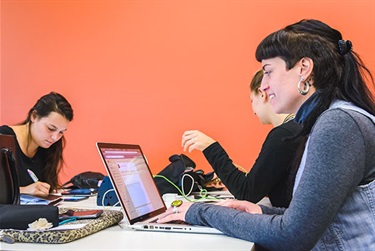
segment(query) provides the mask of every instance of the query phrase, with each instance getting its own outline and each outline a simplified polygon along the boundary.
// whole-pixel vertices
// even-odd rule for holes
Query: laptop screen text
[[[122,204],[125,209],[130,221],[140,218],[151,216],[153,212],[158,211],[165,208],[164,204],[155,185],[151,174],[146,162],[140,149],[107,148],[109,147],[100,149],[102,156],[105,161],[111,177],[113,185],[117,187],[118,196]]]

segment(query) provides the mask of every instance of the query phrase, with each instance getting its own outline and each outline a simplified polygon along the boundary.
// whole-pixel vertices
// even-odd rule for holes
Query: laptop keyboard
[[[179,224],[190,225],[190,224],[184,221],[180,220],[172,220],[174,221],[170,221],[163,224]],[[149,222],[150,223],[157,223],[157,220],[159,219],[155,219]]]

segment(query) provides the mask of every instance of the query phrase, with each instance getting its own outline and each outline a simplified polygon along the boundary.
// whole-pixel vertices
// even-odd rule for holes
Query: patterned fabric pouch
[[[121,221],[123,218],[123,212],[116,210],[103,210],[103,212],[98,218],[94,219],[85,219],[72,221],[63,225],[61,225],[62,229],[53,229],[41,231],[39,230],[34,231],[26,230],[2,229],[1,232],[2,238],[4,241],[4,235],[8,241],[9,240],[17,242],[40,243],[59,244],[66,243],[82,238],[114,225]],[[59,215],[69,210],[79,211],[83,211],[85,209],[59,208]],[[63,226],[67,226],[72,227],[72,229],[64,229]],[[77,228],[73,228],[73,226],[71,226],[76,224]]]

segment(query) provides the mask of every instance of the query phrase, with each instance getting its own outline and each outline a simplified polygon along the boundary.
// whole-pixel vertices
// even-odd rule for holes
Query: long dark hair
[[[36,103],[29,111],[26,120],[20,124],[29,124],[31,121],[31,116],[35,115],[39,117],[39,118],[46,117],[52,112],[56,112],[66,118],[67,120],[72,121],[73,117],[73,111],[71,106],[69,103],[62,95],[55,92],[52,92],[41,97]],[[63,155],[62,153],[66,143],[64,136],[62,136],[60,140],[51,145],[48,149],[45,149],[46,152],[45,167],[42,168],[42,175],[46,182],[50,184],[52,190],[59,188],[59,181],[58,176],[62,169],[64,162]],[[31,137],[30,126],[28,126],[28,138],[27,149],[31,141]]]
[[[308,135],[318,117],[323,112],[328,109],[333,100],[339,99],[351,102],[372,114],[375,114],[375,107],[374,98],[364,80],[369,80],[374,86],[374,80],[372,74],[364,65],[358,54],[353,51],[351,47],[351,42],[343,40],[341,33],[322,22],[317,20],[308,20],[304,19],[294,24],[288,26],[267,36],[258,46],[256,52],[256,59],[260,62],[264,59],[279,57],[285,61],[288,70],[292,68],[298,61],[304,57],[312,58],[314,65],[312,76],[314,86],[319,93],[319,101],[314,109],[303,123],[302,135]]]
[[[308,135],[317,119],[324,111],[328,109],[333,100],[339,99],[351,102],[372,114],[375,114],[375,107],[374,98],[364,80],[368,80],[374,87],[374,80],[372,74],[364,65],[358,54],[353,51],[351,42],[343,40],[341,33],[322,22],[317,20],[308,20],[304,19],[294,24],[288,26],[267,36],[258,46],[256,52],[256,59],[260,62],[264,59],[279,57],[285,61],[288,70],[292,68],[298,61],[304,57],[312,58],[314,66],[311,78],[318,94],[318,100],[317,104],[313,110],[303,122],[303,128],[299,135],[302,139],[294,160],[289,178],[290,189],[294,183],[295,177],[298,170]]]

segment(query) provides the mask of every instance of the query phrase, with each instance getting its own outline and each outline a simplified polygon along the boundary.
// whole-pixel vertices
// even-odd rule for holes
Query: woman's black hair
[[[308,135],[318,116],[327,109],[334,100],[339,99],[351,102],[372,114],[375,114],[374,98],[370,90],[364,80],[369,80],[374,86],[374,80],[371,73],[364,65],[358,54],[352,50],[350,41],[342,39],[341,33],[322,22],[317,20],[308,20],[304,19],[294,24],[288,26],[267,36],[258,46],[256,52],[256,59],[260,62],[264,59],[279,57],[285,61],[288,70],[292,68],[298,61],[304,57],[312,58],[314,65],[313,71],[311,76],[314,86],[319,93],[319,102],[303,124],[302,135]]]

